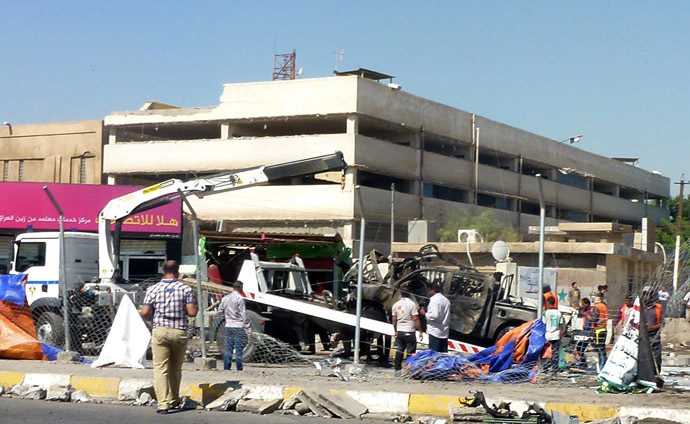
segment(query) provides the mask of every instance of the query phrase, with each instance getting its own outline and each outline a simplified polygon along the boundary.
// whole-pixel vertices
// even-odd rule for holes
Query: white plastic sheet
[[[145,368],[146,352],[151,339],[151,334],[130,298],[125,295],[121,301],[112,326],[100,355],[97,360],[92,363],[93,368],[108,366],[115,366],[135,368]]]

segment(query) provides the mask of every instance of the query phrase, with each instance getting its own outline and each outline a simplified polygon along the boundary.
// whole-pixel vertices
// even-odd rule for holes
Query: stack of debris
[[[206,410],[232,411],[257,413],[262,415],[274,413],[279,410],[286,415],[295,415],[314,416],[324,418],[343,418],[348,419],[359,418],[368,412],[367,407],[361,404],[354,399],[346,395],[333,393],[318,393],[307,390],[297,392],[285,401],[281,399],[266,400],[248,399],[249,389],[235,389],[229,388],[223,395],[206,406]]]

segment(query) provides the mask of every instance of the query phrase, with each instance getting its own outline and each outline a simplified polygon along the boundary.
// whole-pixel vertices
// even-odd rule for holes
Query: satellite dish
[[[499,262],[504,262],[509,259],[509,255],[510,253],[509,248],[506,242],[500,240],[495,242],[494,242],[491,249],[492,255],[495,260]]]

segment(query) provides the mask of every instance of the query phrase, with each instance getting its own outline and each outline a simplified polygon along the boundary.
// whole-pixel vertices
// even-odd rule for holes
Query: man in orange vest
[[[558,297],[551,290],[551,288],[549,284],[545,284],[543,287],[543,300],[544,310],[552,308],[554,309],[558,309]],[[556,305],[554,306],[549,306],[552,305],[548,300],[550,298],[554,299],[553,305]]]
[[[624,327],[628,320],[628,316],[633,309],[633,297],[631,292],[629,292],[625,295],[624,304],[620,308],[615,319],[613,321],[612,326],[616,327],[619,322],[621,322],[621,326]]]
[[[599,368],[602,369],[607,359],[605,347],[606,344],[607,332],[608,312],[606,304],[602,300],[602,298],[599,292],[595,292],[590,296],[594,304],[588,311],[586,316],[593,339],[594,346],[597,351],[599,359]]]

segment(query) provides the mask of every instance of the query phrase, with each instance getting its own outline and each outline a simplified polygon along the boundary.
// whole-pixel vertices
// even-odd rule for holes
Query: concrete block
[[[182,410],[196,410],[199,405],[199,403],[192,399],[188,396],[181,396],[180,399],[179,404],[179,408]]]
[[[226,411],[233,410],[236,406],[239,401],[244,398],[248,394],[249,390],[245,388],[241,389],[234,390],[229,387],[224,394],[212,402],[205,406],[207,410],[215,410]]]
[[[194,359],[194,363],[197,369],[206,370],[215,370],[217,367],[217,363],[216,359],[212,358],[208,358],[198,357]]]
[[[264,415],[273,413],[274,411],[278,410],[282,402],[282,398],[278,398],[271,401],[264,401],[258,412],[260,415]]]
[[[151,405],[155,400],[153,396],[150,393],[146,392],[142,392],[138,397],[136,402],[138,405],[147,406]]]
[[[23,385],[28,386],[37,386],[42,388],[46,390],[53,385],[66,387],[66,386],[70,385],[70,375],[64,374],[51,374],[31,373],[27,373],[23,381]]]
[[[62,351],[57,354],[57,362],[60,363],[74,363],[79,362],[80,356],[78,352],[72,351]]]
[[[301,402],[295,404],[294,408],[300,415],[304,415],[311,412],[309,405]]]
[[[71,401],[73,402],[80,403],[78,402],[85,403],[89,403],[93,401],[92,399],[85,391],[81,390],[77,390],[71,394]]]
[[[237,412],[243,412],[258,413],[265,401],[261,400],[249,399],[241,399],[237,404],[235,408]]]
[[[29,388],[30,387],[22,384],[16,384],[8,389],[8,394],[15,396],[21,397],[26,393]]]
[[[46,396],[46,400],[50,401],[54,401],[69,402],[71,397],[71,393],[73,392],[73,388],[70,386],[65,387],[61,386],[53,385],[48,388]]]
[[[410,397],[409,393],[399,393],[376,391],[361,391],[349,390],[344,393],[357,401],[367,406],[369,413],[398,414],[407,414]]]
[[[301,392],[300,390],[299,392],[292,394],[289,398],[284,401],[280,407],[280,409],[287,410],[293,409],[294,408],[296,404],[300,402],[298,397]]]
[[[37,386],[32,386],[34,387],[29,387],[24,393],[21,398],[27,399],[38,400],[42,400],[46,398],[47,390]]]
[[[277,385],[272,385],[253,384],[249,385],[244,385],[245,388],[249,389],[249,392],[246,397],[249,399],[267,401],[272,400],[278,398],[284,398],[285,392],[285,388],[281,386]]]
[[[137,399],[141,393],[146,392],[150,393],[155,398],[155,394],[152,381],[145,379],[122,379],[119,384],[117,400],[122,401],[132,401]]]
[[[368,412],[368,408],[347,395],[339,393],[319,393],[317,397],[322,406],[329,410],[333,414],[341,418],[361,418],[362,415]]]
[[[317,416],[324,418],[330,418],[334,415],[322,406],[320,404],[317,393],[310,391],[303,391],[299,396],[300,401],[309,407],[310,410]]]

